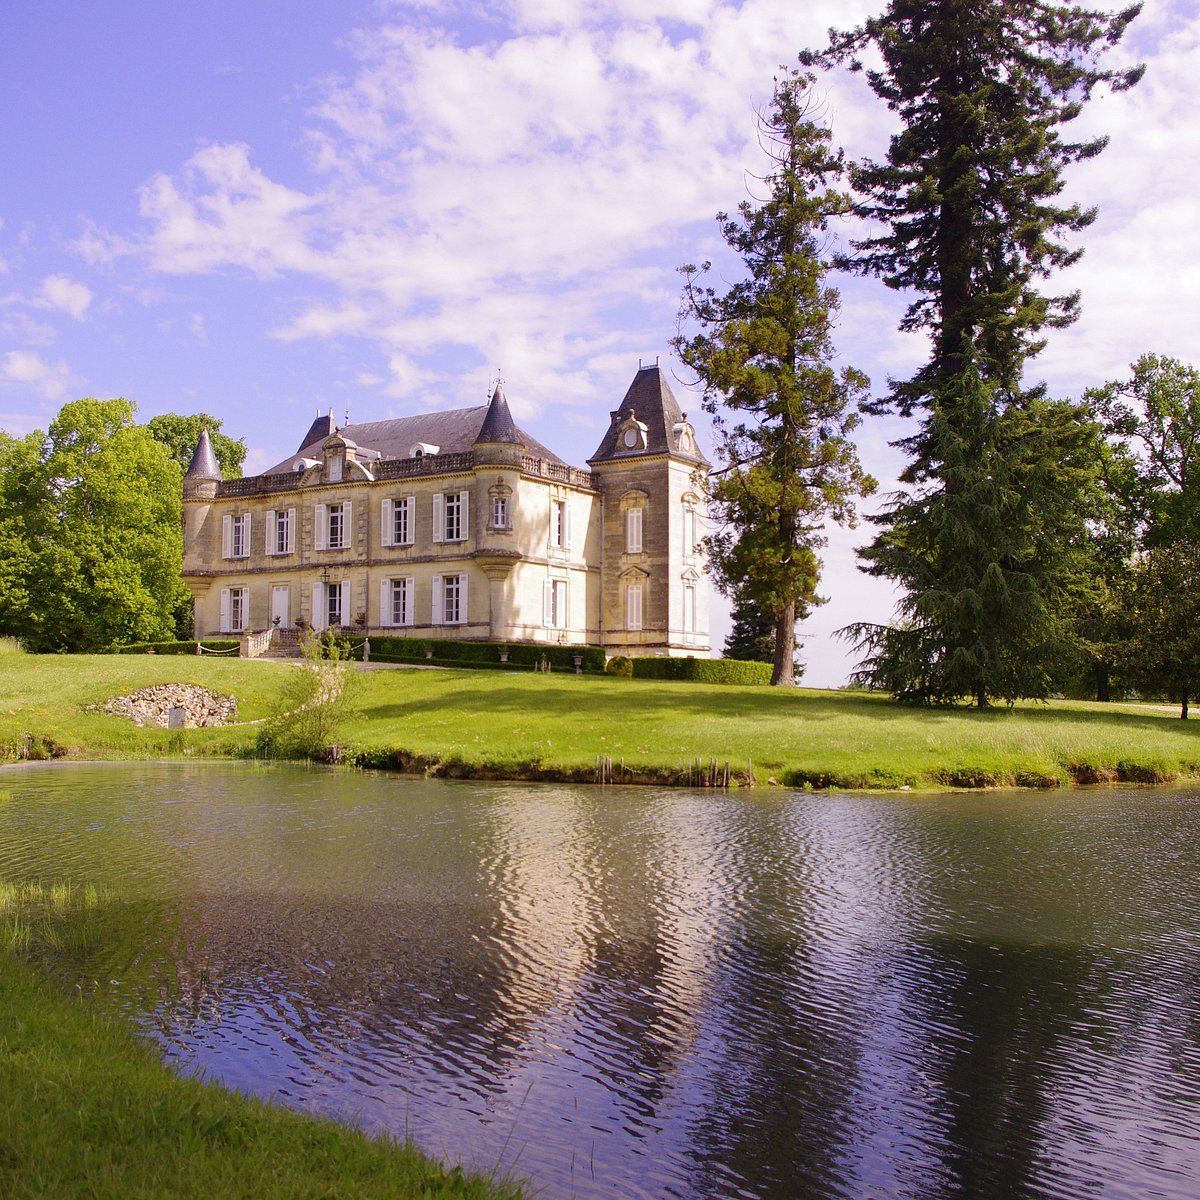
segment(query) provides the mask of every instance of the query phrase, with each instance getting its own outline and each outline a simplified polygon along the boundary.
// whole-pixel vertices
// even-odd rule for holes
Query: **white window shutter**
[[[267,510],[264,538],[265,536],[265,553],[271,555],[277,553],[277,527],[278,515],[275,510]]]
[[[630,584],[627,588],[627,618],[626,625],[629,630],[640,630],[642,626],[642,584]]]
[[[432,624],[437,625],[442,623],[443,602],[444,600],[443,579],[442,575],[434,575],[432,583],[432,614],[431,618]]]
[[[389,626],[393,624],[392,617],[392,580],[385,579],[380,582],[379,603],[379,626]]]
[[[328,548],[328,517],[327,506],[323,504],[317,504],[315,508],[314,525],[314,545],[316,550],[324,550]]]
[[[386,547],[394,544],[393,534],[394,530],[393,503],[392,499],[382,499],[381,506],[380,528],[381,532],[381,545]]]
[[[233,542],[232,533],[232,516],[228,514],[222,516],[222,558],[228,558],[232,557],[232,546]]]
[[[626,553],[642,553],[642,510],[638,508],[632,508],[627,511],[626,520],[627,524]]]
[[[342,533],[342,544],[343,548],[353,549],[354,543],[354,529],[352,513],[352,502],[348,500],[342,503],[343,520]]]
[[[469,622],[469,615],[468,575],[464,572],[459,575],[459,624],[465,624]]]
[[[547,579],[544,583],[544,608],[543,623],[547,628],[553,625],[553,581]]]
[[[287,512],[288,523],[287,532],[286,553],[294,553],[295,549],[296,525],[296,508],[289,508]]]
[[[327,613],[325,601],[324,585],[318,581],[312,584],[312,618],[311,623],[314,630],[325,629],[327,622]]]
[[[432,539],[434,543],[440,543],[444,541],[445,522],[444,509],[444,494],[436,493],[433,497],[433,535]]]
[[[563,542],[564,548],[570,549],[572,544],[571,513],[571,504],[569,498],[565,498],[563,502]]]
[[[249,557],[251,550],[251,539],[252,517],[249,512],[244,515],[244,521],[242,551],[242,557]]]
[[[226,633],[231,631],[231,592],[229,588],[222,588],[220,592],[219,627],[221,632]]]
[[[414,620],[413,608],[415,592],[415,579],[407,576],[403,581],[401,621],[402,625],[412,625]]]
[[[471,495],[470,491],[463,490],[459,494],[460,526],[460,537],[464,540],[470,536],[470,518]]]
[[[340,602],[341,608],[341,623],[344,627],[348,625],[353,621],[355,614],[351,612],[351,585],[349,580],[344,580],[341,584]]]
[[[407,507],[407,517],[406,526],[407,540],[405,544],[413,544],[415,533],[415,496],[408,496],[404,502]]]

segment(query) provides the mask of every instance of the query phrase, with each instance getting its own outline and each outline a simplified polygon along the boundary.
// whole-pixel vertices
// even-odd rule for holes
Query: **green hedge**
[[[650,657],[633,658],[633,674],[635,678],[677,680],[711,683],[765,685],[771,682],[772,664],[725,659]]]
[[[371,636],[370,641],[372,661],[423,662],[444,666],[463,665],[529,670],[537,667],[544,658],[554,671],[575,672],[574,656],[582,657],[581,668],[586,673],[603,673],[606,659],[602,648],[582,646],[547,646],[385,636]],[[508,664],[500,662],[500,652],[508,652]],[[433,650],[432,658],[427,658],[426,650]],[[354,657],[361,657],[361,651],[356,649]]]
[[[196,641],[183,641],[153,642],[132,644],[115,648],[110,652],[118,654],[140,654],[151,653],[171,655],[196,655]],[[206,640],[200,642],[204,649],[214,651],[238,650],[240,644],[238,640]]]

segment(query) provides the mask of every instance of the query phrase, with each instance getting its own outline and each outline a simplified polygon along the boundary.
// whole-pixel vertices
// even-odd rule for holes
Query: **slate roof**
[[[184,478],[211,480],[222,480],[223,476],[211,445],[207,427],[203,425],[199,439]]]
[[[595,453],[588,459],[589,463],[604,459],[637,455],[675,454],[702,463],[706,461],[699,453],[682,455],[675,449],[674,426],[684,421],[685,415],[658,365],[640,368],[618,409],[612,415],[611,423]],[[631,415],[646,426],[646,448],[631,451],[619,446],[617,441],[619,428]]]
[[[441,454],[469,452],[480,438],[484,425],[496,402],[493,395],[493,404],[370,422],[354,423],[336,428],[331,416],[317,417],[296,452],[262,474],[289,473],[298,458],[322,459],[322,444],[334,433],[358,445],[360,461],[369,462],[377,458],[406,459],[417,442],[438,446]],[[528,454],[564,466],[563,460],[512,422],[502,391],[498,390],[504,414],[494,417],[498,425],[505,415],[513,437],[497,438],[493,428],[491,440],[518,442],[524,445]]]
[[[486,416],[475,440],[481,443],[521,443],[523,439],[513,421],[504,394],[502,384],[497,383]]]

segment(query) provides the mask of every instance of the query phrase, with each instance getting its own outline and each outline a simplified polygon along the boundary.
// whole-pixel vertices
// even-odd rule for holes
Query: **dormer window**
[[[421,458],[427,456],[434,456],[440,453],[440,446],[428,443],[418,442],[413,445],[410,449],[409,456],[413,458]]]
[[[631,412],[618,429],[617,440],[617,452],[633,452],[644,451],[648,444],[648,426],[637,419],[636,414]]]
[[[343,477],[343,467],[344,461],[343,452],[339,451],[335,451],[327,461],[328,469],[328,478],[330,482],[339,482]]]

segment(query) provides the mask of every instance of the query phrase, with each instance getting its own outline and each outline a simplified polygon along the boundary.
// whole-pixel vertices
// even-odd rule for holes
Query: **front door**
[[[273,624],[277,624],[281,627],[286,627],[290,624],[289,601],[289,585],[274,585],[272,589],[272,604],[271,615]]]

